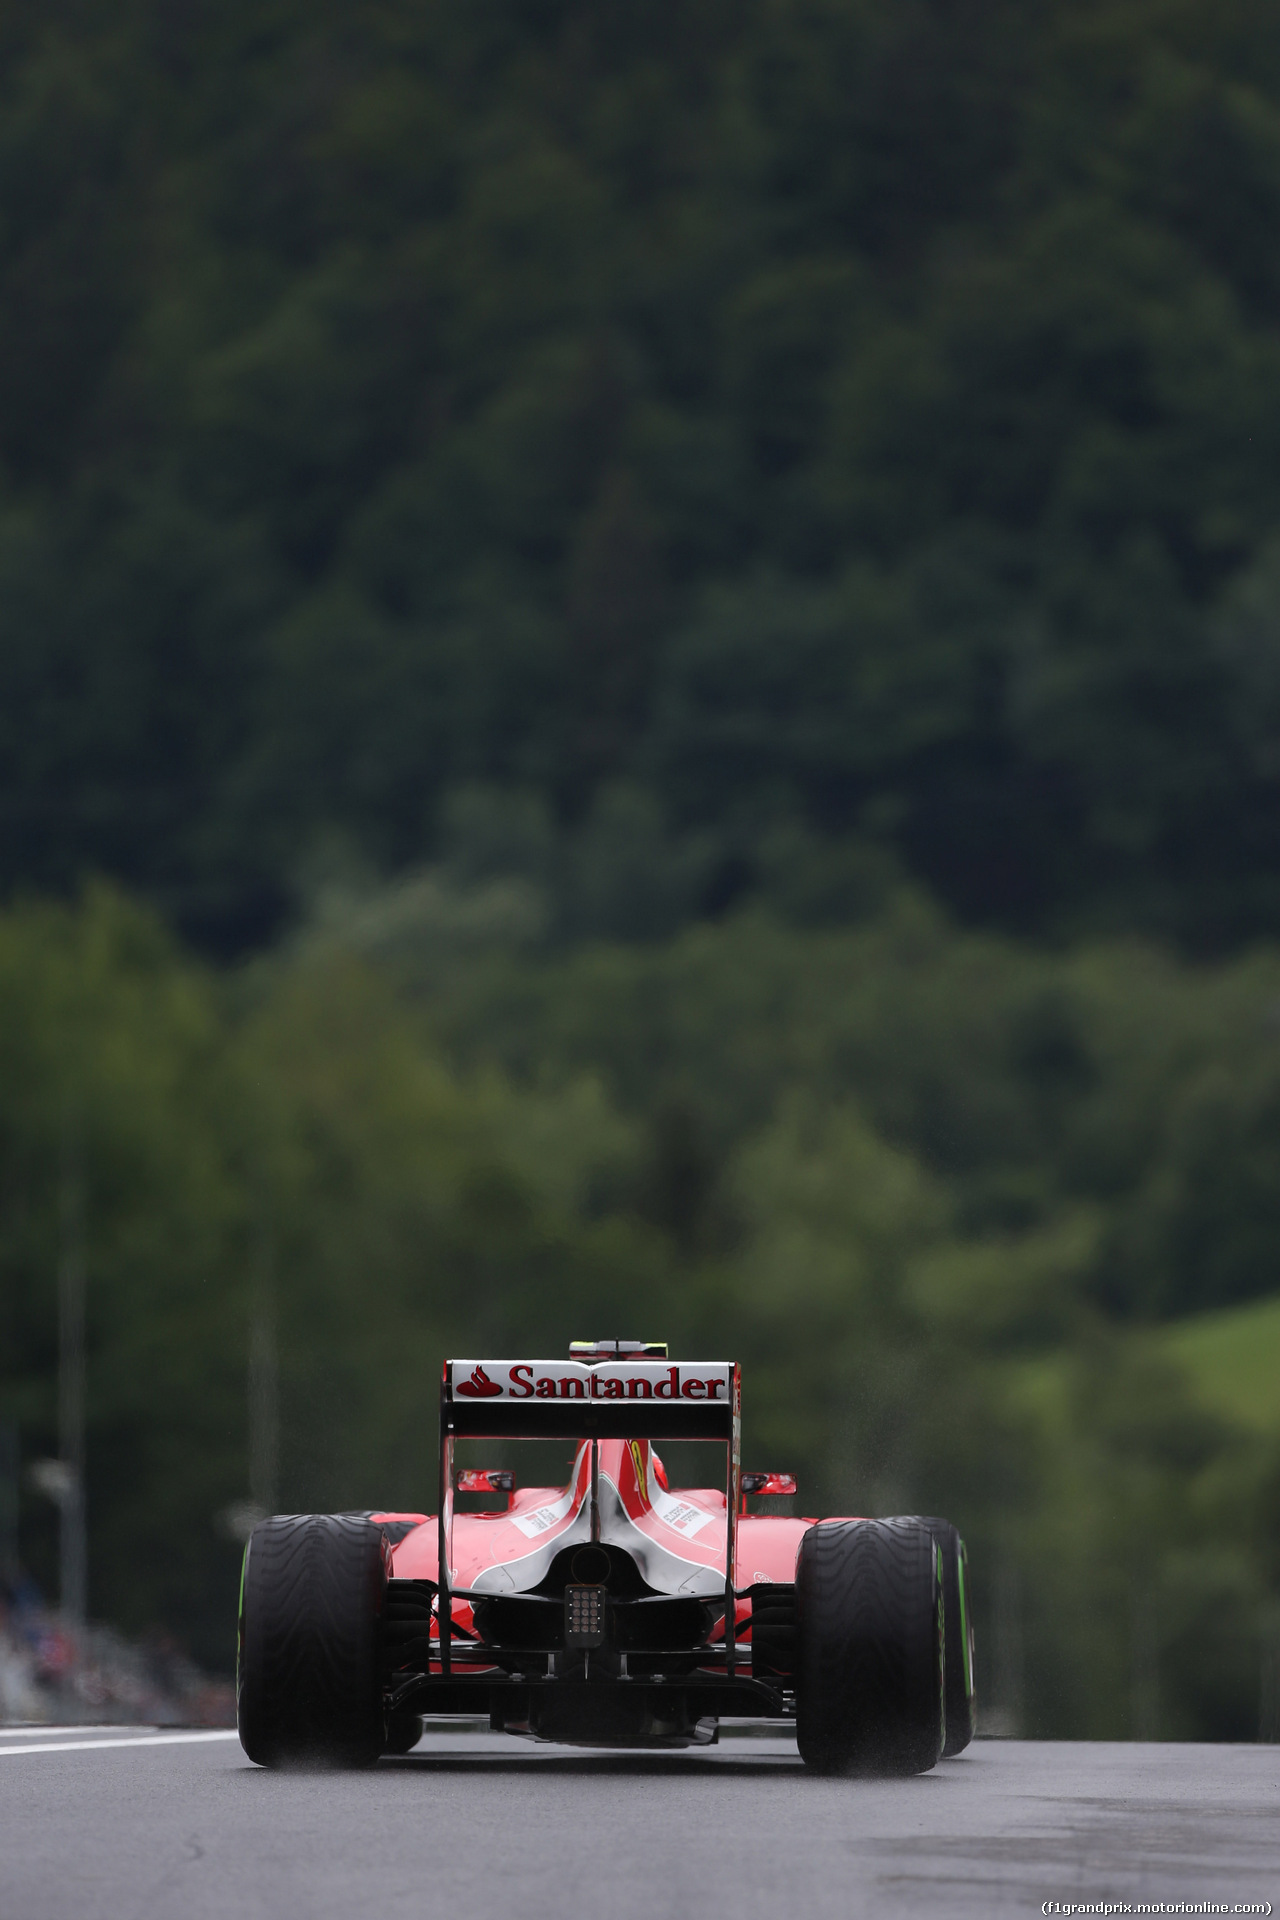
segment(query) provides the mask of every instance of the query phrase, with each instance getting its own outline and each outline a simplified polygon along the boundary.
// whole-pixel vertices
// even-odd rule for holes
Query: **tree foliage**
[[[298,948],[221,977],[185,958],[151,915],[100,888],[76,908],[28,907],[0,917],[0,1172],[0,1420],[18,1429],[25,1465],[56,1452],[57,1269],[69,1229],[59,1198],[71,1162],[81,1179],[88,1295],[90,1606],[132,1632],[161,1626],[225,1667],[236,1580],[235,1510],[251,1491],[289,1510],[433,1506],[438,1366],[445,1352],[566,1351],[569,1338],[644,1324],[686,1352],[733,1352],[745,1365],[748,1462],[800,1471],[806,1511],[954,1511],[973,1549],[990,1699],[1009,1704],[1009,1591],[1025,1645],[1024,1722],[1048,1731],[1120,1735],[1140,1729],[1251,1738],[1274,1573],[1272,1530],[1278,1438],[1209,1410],[1152,1331],[1152,1318],[1272,1289],[1280,980],[1273,955],[1199,972],[1137,947],[1049,958],[986,935],[961,935],[910,899],[855,932],[801,932],[756,912],[653,948],[595,946],[540,960],[512,946],[502,917],[440,923],[440,896],[420,882],[414,896],[337,909]],[[276,1353],[280,1442],[273,1485],[249,1452],[264,1325]],[[54,1511],[24,1473],[21,1551],[46,1588],[56,1586]],[[1156,1676],[1156,1705],[1134,1707],[1130,1672]],[[1070,1566],[1071,1580],[1044,1582],[1044,1564]]]
[[[91,1604],[132,1630],[161,1621],[219,1660],[236,1562],[224,1515],[249,1489],[246,1363],[270,1319],[280,1358],[282,1505],[430,1501],[431,1399],[440,1353],[649,1329],[745,1359],[749,1442],[802,1472],[816,1508],[954,1510],[974,1542],[982,1621],[1008,1653],[1022,1622],[1028,1714],[1050,1732],[1250,1734],[1275,1579],[1276,1443],[1204,1410],[1152,1331],[1155,1323],[1275,1291],[1280,1120],[1277,848],[1280,844],[1280,26],[1260,0],[898,0],[635,0],[390,0],[14,3],[0,19],[0,960],[0,1408],[30,1460],[54,1451],[59,1187],[81,1170],[89,1283]],[[53,1513],[26,1488],[22,1552],[52,1583]]]
[[[1276,925],[1280,789],[1273,755],[1280,395],[1274,226],[1280,202],[1280,57],[1273,18],[1256,0],[872,5],[871,0],[706,0],[614,10],[583,1],[202,6],[11,6],[0,95],[0,670],[6,883],[62,888],[99,869],[146,890],[188,934],[221,953],[253,947],[290,917],[310,861],[336,835],[384,872],[439,853],[452,795],[477,782],[534,796],[565,849],[618,788],[642,797],[651,844],[685,854],[684,886],[631,912],[653,934],[760,888],[778,829],[892,856],[972,920],[1038,931],[1137,929],[1218,950]],[[616,932],[588,888],[566,919]]]

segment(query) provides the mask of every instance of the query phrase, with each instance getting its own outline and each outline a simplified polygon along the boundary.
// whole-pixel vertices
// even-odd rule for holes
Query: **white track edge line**
[[[0,1745],[0,1757],[67,1752],[78,1752],[228,1740],[238,1739],[236,1730],[209,1731],[148,1735],[137,1737],[79,1741],[52,1741],[38,1745]]]
[[[138,1733],[159,1731],[156,1723],[110,1723],[14,1725],[0,1724],[0,1740],[68,1738],[74,1735],[107,1734],[122,1734],[136,1729]]]

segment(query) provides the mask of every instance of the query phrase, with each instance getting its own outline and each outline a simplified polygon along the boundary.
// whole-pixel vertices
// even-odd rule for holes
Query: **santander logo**
[[[662,1401],[698,1402],[734,1406],[732,1368],[729,1363],[674,1364],[624,1360],[592,1365],[521,1361],[450,1361],[451,1392],[459,1398]]]
[[[487,1397],[501,1396],[504,1388],[491,1380],[481,1365],[477,1364],[471,1374],[469,1380],[456,1383],[455,1390],[458,1394],[468,1397]]]

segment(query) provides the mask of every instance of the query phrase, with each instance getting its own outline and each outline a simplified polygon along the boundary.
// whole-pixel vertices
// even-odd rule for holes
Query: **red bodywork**
[[[716,1599],[723,1594],[726,1553],[726,1494],[717,1488],[667,1489],[661,1459],[649,1440],[601,1440],[598,1465],[602,1513],[601,1540],[629,1551],[655,1549],[642,1571],[654,1591],[677,1594],[685,1590]],[[536,1587],[554,1553],[580,1538],[585,1544],[590,1485],[590,1443],[582,1442],[566,1486],[519,1488],[506,1511],[454,1514],[454,1588],[524,1593]],[[745,1514],[738,1519],[734,1587],[793,1583],[800,1540],[815,1519]],[[377,1512],[370,1517],[395,1528],[409,1521],[413,1526],[393,1548],[393,1577],[436,1582],[438,1569],[438,1532],[436,1516]],[[476,1670],[466,1657],[465,1638],[474,1628],[473,1602],[455,1598],[450,1615],[463,1633],[453,1652],[453,1670]],[[750,1600],[740,1597],[735,1606],[739,1641],[750,1645]]]

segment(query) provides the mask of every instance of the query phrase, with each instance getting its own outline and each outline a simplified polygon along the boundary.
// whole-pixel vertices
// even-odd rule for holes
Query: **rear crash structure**
[[[437,1513],[277,1516],[258,1525],[247,1544],[241,1585],[237,1686],[239,1733],[248,1757],[263,1764],[365,1764],[415,1745],[424,1715],[486,1715],[493,1730],[585,1746],[669,1748],[711,1743],[727,1718],[767,1719],[795,1729],[802,1759],[822,1771],[902,1774],[922,1771],[966,1746],[974,1730],[973,1656],[964,1544],[949,1522],[935,1518],[805,1520],[745,1511],[749,1495],[795,1493],[792,1476],[740,1471],[740,1371],[733,1362],[673,1363],[656,1343],[578,1343],[570,1361],[449,1360],[441,1384]],[[454,1470],[455,1443],[472,1439],[573,1441],[573,1464],[565,1486],[518,1488],[507,1469]],[[714,1442],[725,1469],[719,1485],[672,1490],[657,1446],[686,1439]],[[455,1514],[455,1491],[506,1494],[503,1510]]]

